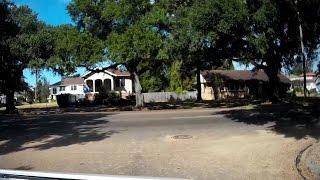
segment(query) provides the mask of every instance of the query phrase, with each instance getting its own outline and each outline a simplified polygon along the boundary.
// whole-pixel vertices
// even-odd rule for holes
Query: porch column
[[[114,82],[114,78],[115,77],[111,78],[111,90],[114,91],[114,85],[115,87]]]
[[[95,87],[95,83],[96,79],[93,79],[93,88],[92,86],[93,90],[93,94],[94,93],[96,92]]]

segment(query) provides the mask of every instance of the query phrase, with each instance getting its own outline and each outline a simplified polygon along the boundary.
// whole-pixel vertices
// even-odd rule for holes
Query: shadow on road
[[[0,155],[2,155],[27,149],[32,148],[32,149],[43,150],[55,147],[61,147],[76,144],[80,144],[95,141],[99,141],[110,137],[115,133],[119,132],[113,130],[107,131],[102,129],[106,127],[108,121],[105,117],[111,114],[101,114],[97,113],[91,114],[81,114],[61,114],[39,115],[17,116],[0,116]]]
[[[16,170],[29,170],[34,169],[30,166],[20,166],[16,168],[14,169]]]
[[[260,105],[253,109],[249,110],[245,110],[241,109],[233,110],[222,111],[214,114],[221,114],[230,119],[236,122],[243,123],[250,125],[254,125],[261,126],[266,125],[268,129],[278,134],[286,135],[284,137],[293,137],[297,139],[305,138],[308,136],[315,138],[320,138],[320,108],[319,104],[314,104],[309,106],[286,104],[281,104],[279,105]]]

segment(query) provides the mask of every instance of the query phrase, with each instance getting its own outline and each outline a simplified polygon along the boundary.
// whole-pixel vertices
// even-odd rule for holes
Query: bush
[[[120,94],[115,91],[110,91],[108,94],[109,97],[116,98],[121,97],[118,95]]]
[[[303,93],[303,87],[297,87],[293,89],[293,92],[294,94],[299,93]]]
[[[22,96],[17,96],[17,102],[26,102],[26,99]]]
[[[103,101],[108,98],[118,98],[120,97],[118,93],[115,91],[109,91],[108,93],[108,91],[104,89],[100,89],[98,92],[100,93],[95,94],[94,103],[97,104],[103,104]]]

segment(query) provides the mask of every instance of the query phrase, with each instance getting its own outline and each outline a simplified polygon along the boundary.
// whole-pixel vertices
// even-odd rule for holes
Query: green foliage
[[[114,98],[119,98],[120,96],[118,95],[120,94],[115,91],[110,91],[108,94],[109,97]]]
[[[293,89],[293,94],[299,93],[303,93],[303,87],[297,87]]]
[[[163,79],[161,79],[161,74],[155,74],[153,73],[149,70],[148,70],[142,74],[141,75],[141,83],[144,92],[156,92],[161,91],[164,85]]]
[[[211,87],[215,88],[219,88],[223,87],[224,83],[223,79],[219,76],[215,75],[215,76],[210,77],[208,81]]]
[[[97,90],[98,92],[99,93],[95,94],[94,99],[95,104],[102,104],[103,100],[108,98],[109,96],[108,92],[105,88],[101,87],[101,88]]]
[[[291,70],[291,74],[293,74],[299,76],[302,74],[303,74],[303,63],[298,63],[296,64],[295,64]],[[313,62],[311,61],[307,61],[306,64],[306,72],[313,72]]]
[[[40,78],[37,83],[37,94],[36,101],[42,103],[44,103],[48,101],[47,98],[49,98],[50,93],[49,89],[50,85],[47,79],[45,78]]]
[[[179,61],[175,61],[172,65],[169,71],[169,91],[173,91],[179,93],[181,93],[183,90],[182,86],[182,82],[180,74],[181,64],[183,62]]]
[[[17,98],[17,102],[26,102],[26,98],[23,96],[18,96]]]
[[[46,64],[46,67],[49,68],[62,75],[66,75],[74,73],[76,68],[80,66],[85,66],[89,67],[103,60],[103,48],[105,48],[103,41],[100,40],[94,36],[88,33],[84,32],[80,32],[74,27],[70,25],[62,25],[64,26],[59,26],[53,29],[52,28],[52,32],[56,38],[56,40],[54,43],[54,55],[50,57]]]
[[[0,61],[0,92],[7,95],[6,111],[10,113],[15,112],[14,101],[14,92],[19,90],[19,85],[21,85],[22,71],[28,67],[30,61],[37,59],[45,59],[50,55],[44,50],[49,48],[43,47],[47,45],[44,38],[37,38],[39,34],[46,25],[38,20],[36,14],[33,13],[31,9],[26,6],[16,6],[12,3],[9,3],[5,0],[0,0],[0,6],[1,17],[0,20],[0,50],[1,54]]]
[[[119,93],[115,91],[109,91],[102,87],[103,88],[98,89],[98,93],[96,94],[95,95],[94,100],[95,104],[102,104],[103,102],[103,100],[105,100],[109,98],[120,98]]]

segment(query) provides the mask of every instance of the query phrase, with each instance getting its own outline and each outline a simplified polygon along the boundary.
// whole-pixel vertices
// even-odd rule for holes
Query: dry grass
[[[55,102],[50,102],[48,103],[41,103],[29,104],[17,106],[18,109],[37,109],[50,108],[54,108],[58,107],[58,104]]]
[[[55,102],[50,102],[48,103],[40,103],[30,104],[26,104],[18,106],[15,107],[18,109],[24,110],[29,109],[40,109],[53,108],[57,108],[58,106],[59,105]],[[5,107],[1,107],[3,108],[0,108],[0,110],[5,110]]]

